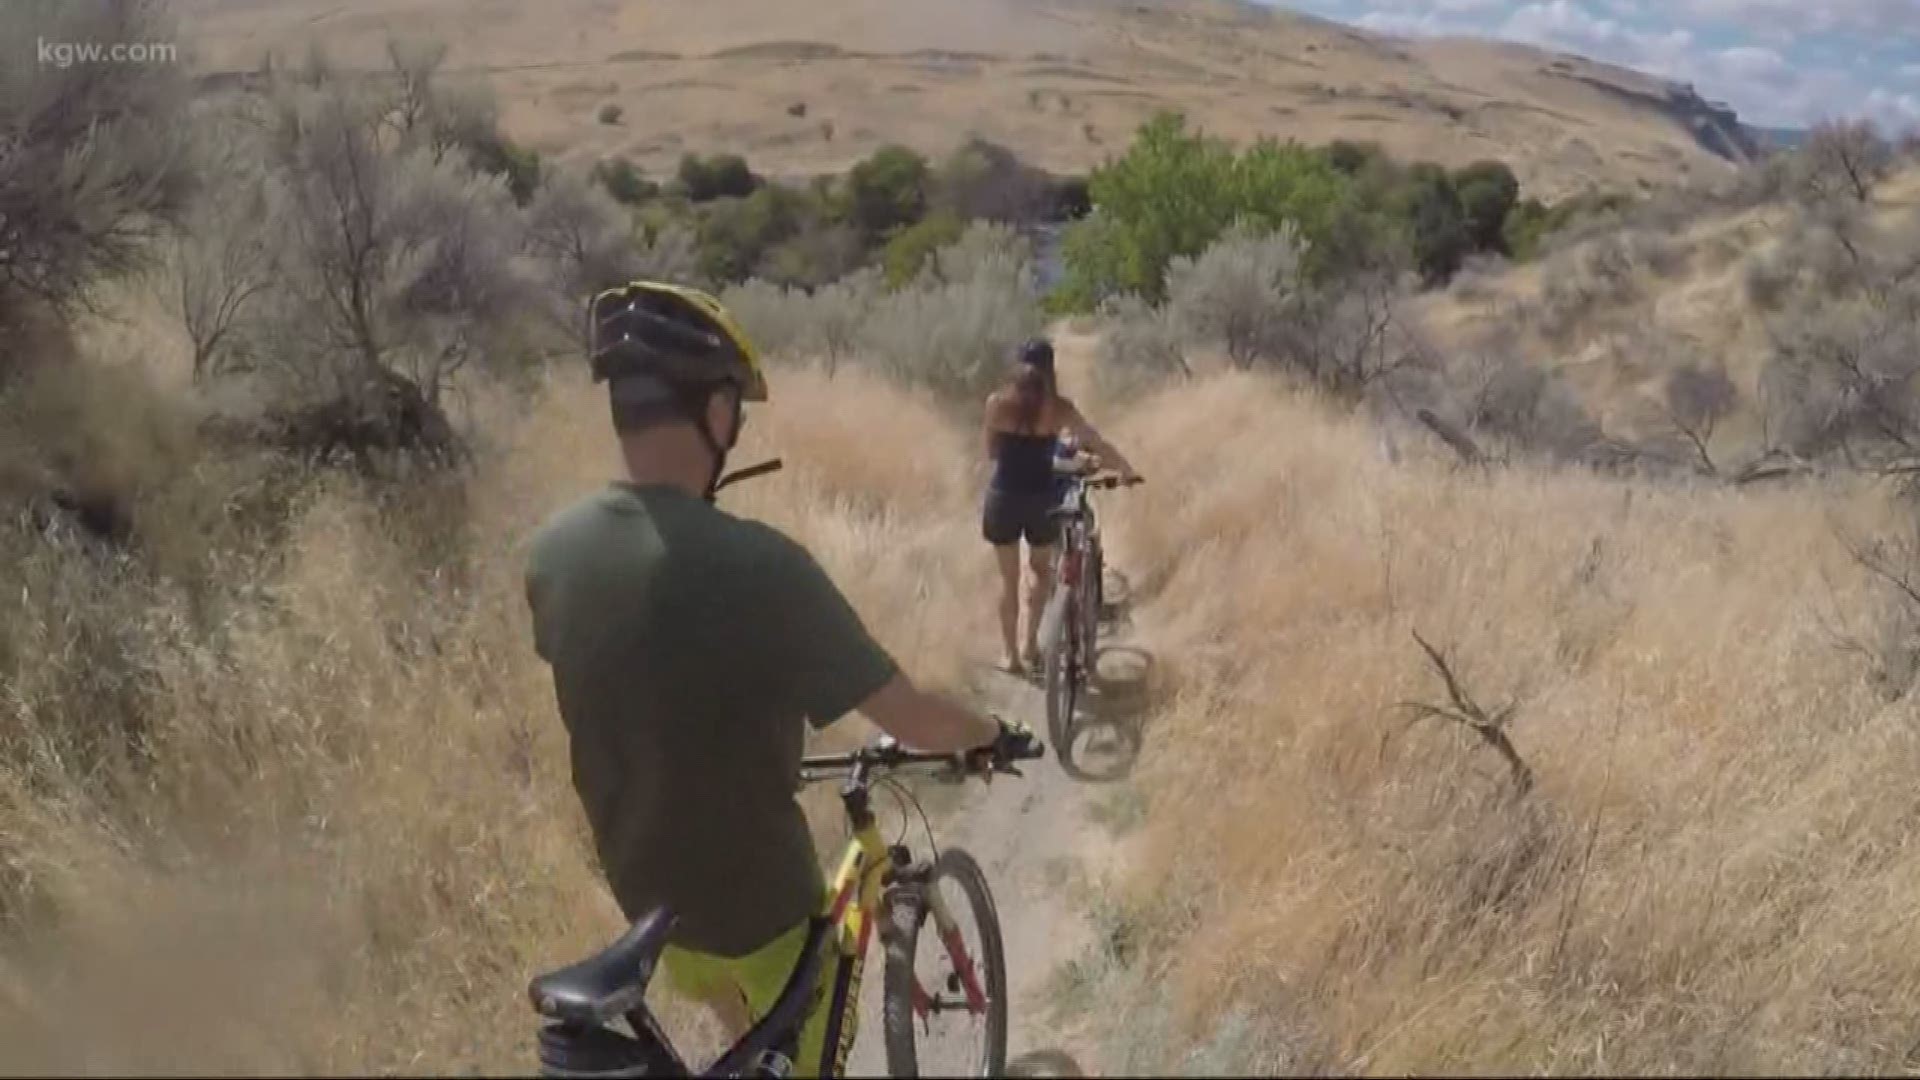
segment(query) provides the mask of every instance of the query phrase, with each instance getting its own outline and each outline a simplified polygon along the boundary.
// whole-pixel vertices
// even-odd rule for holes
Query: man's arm
[[[939,697],[918,690],[869,634],[853,607],[809,554],[782,537],[769,552],[772,596],[768,628],[778,635],[777,659],[798,708],[817,729],[825,727],[849,711],[859,711],[887,733],[912,748],[935,753],[957,752],[992,745],[999,733],[999,724]]]
[[[939,696],[918,690],[905,675],[901,673],[858,705],[858,711],[886,733],[909,747],[932,753],[952,753],[991,746],[1000,733],[1000,724]]]

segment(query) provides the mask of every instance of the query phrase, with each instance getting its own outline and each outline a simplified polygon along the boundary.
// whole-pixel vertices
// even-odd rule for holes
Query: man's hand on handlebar
[[[1029,729],[994,715],[1001,729],[991,744],[966,752],[963,756],[962,768],[969,773],[977,773],[989,779],[993,773],[1004,772],[1019,775],[1013,766],[1014,762],[1039,758],[1044,754],[1044,747]]]

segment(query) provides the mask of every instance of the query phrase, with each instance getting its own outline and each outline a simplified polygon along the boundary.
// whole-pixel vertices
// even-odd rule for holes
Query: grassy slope
[[[1145,600],[1140,631],[1169,678],[1138,786],[1148,808],[1121,904],[1108,911],[1100,1013],[1113,1019],[1108,1067],[1368,1071],[1882,1070],[1911,1066],[1907,1018],[1920,1001],[1912,912],[1920,862],[1906,839],[1919,806],[1908,778],[1920,755],[1911,699],[1888,705],[1870,693],[1839,635],[1870,633],[1876,601],[1829,531],[1829,512],[1859,524],[1887,513],[1872,496],[1797,490],[1747,494],[1658,488],[1522,469],[1481,478],[1420,454],[1391,465],[1371,430],[1249,378],[1225,377],[1149,400],[1122,425],[1125,446],[1163,482],[1110,511],[1116,555]],[[1410,635],[1416,629],[1449,652],[1471,693],[1490,709],[1517,700],[1511,735],[1539,779],[1532,796],[1509,801],[1501,762],[1463,728],[1438,721],[1407,731],[1397,701],[1446,701]]]
[[[489,405],[487,424],[498,437],[466,502],[420,487],[384,513],[347,487],[324,493],[293,521],[284,557],[264,563],[203,566],[162,560],[168,578],[0,531],[14,577],[0,615],[0,649],[35,659],[0,699],[0,915],[16,933],[0,938],[0,1070],[357,1072],[525,1068],[531,1026],[522,991],[528,976],[605,942],[617,924],[573,800],[549,683],[529,644],[518,572],[523,544],[543,516],[615,472],[599,395],[562,382],[523,418],[524,400]],[[932,686],[958,686],[956,639],[989,643],[981,576],[990,572],[966,528],[973,495],[962,474],[971,447],[923,403],[869,382],[790,375],[775,383],[778,407],[750,427],[746,450],[776,445],[791,468],[728,501],[790,530],[821,558],[900,658]],[[233,610],[208,624],[188,591],[192,572],[244,591]],[[97,406],[86,422],[135,444],[147,428],[123,426],[136,386]],[[152,504],[145,525],[187,545],[212,519]],[[176,482],[237,498],[236,475],[176,457]]]
[[[691,6],[564,0],[539,5],[433,0],[388,0],[349,7],[312,0],[270,4],[181,0],[188,37],[207,69],[253,68],[269,46],[294,57],[317,40],[356,64],[375,62],[387,32],[429,33],[451,43],[455,64],[487,72],[501,94],[510,133],[563,157],[585,159],[624,152],[657,176],[687,150],[737,149],[767,171],[796,175],[840,170],[889,140],[940,153],[971,132],[1003,142],[1051,169],[1085,170],[1123,146],[1140,120],[1165,107],[1182,108],[1208,129],[1245,141],[1264,134],[1316,142],[1342,137],[1376,139],[1401,155],[1458,164],[1486,156],[1509,160],[1534,192],[1553,196],[1594,183],[1626,185],[1716,174],[1723,168],[1672,118],[1579,81],[1583,77],[1641,93],[1658,93],[1656,82],[1631,72],[1515,46],[1469,41],[1395,42],[1282,11],[1207,2],[1136,5],[1103,0],[969,0],[844,0],[798,5],[776,0],[720,0]],[[618,126],[595,119],[607,102],[625,107]]]
[[[1666,235],[1646,228],[1606,234],[1537,261],[1489,276],[1472,275],[1449,292],[1429,294],[1419,302],[1418,317],[1437,343],[1456,353],[1469,353],[1498,342],[1518,349],[1528,360],[1565,371],[1609,431],[1639,437],[1657,430],[1660,420],[1646,408],[1658,399],[1665,377],[1677,362],[1722,364],[1741,392],[1741,408],[1717,434],[1714,445],[1737,458],[1757,440],[1756,387],[1771,350],[1767,310],[1757,303],[1747,287],[1748,270],[1777,258],[1794,212],[1787,206],[1765,206],[1754,209],[1707,214]],[[1570,312],[1548,335],[1540,318],[1522,324],[1515,312],[1556,308],[1548,286],[1592,282],[1581,260],[1598,244],[1625,236],[1631,245],[1659,246],[1668,265],[1639,256],[1622,292]],[[1890,237],[1920,218],[1920,169],[1895,177],[1877,190],[1869,216],[1871,230]],[[1672,347],[1650,349],[1648,336],[1667,343]]]
[[[1250,376],[1217,376],[1101,417],[1158,482],[1111,505],[1115,558],[1141,598],[1138,639],[1160,657],[1163,698],[1147,732],[1129,877],[1101,905],[1110,957],[1098,981],[1114,1064],[1409,1070],[1899,1068],[1920,984],[1910,910],[1920,870],[1905,838],[1915,814],[1912,705],[1873,697],[1834,633],[1869,633],[1876,603],[1827,530],[1828,510],[1871,523],[1887,513],[1869,494],[1668,490],[1522,469],[1481,479],[1413,450],[1390,464],[1373,430]],[[563,380],[544,398],[485,406],[497,443],[463,507],[425,489],[384,513],[342,488],[299,514],[282,561],[199,569],[252,587],[233,614],[206,625],[179,584],[31,541],[6,554],[25,588],[5,598],[3,646],[40,659],[0,704],[12,740],[0,771],[0,862],[17,934],[0,954],[0,1064],[10,1069],[496,1070],[525,1063],[524,978],[604,939],[616,922],[588,858],[545,677],[527,644],[517,571],[520,546],[543,515],[611,471],[595,395]],[[972,441],[927,404],[866,380],[785,373],[745,452],[777,448],[792,471],[743,490],[737,503],[805,540],[915,671],[952,686],[963,658],[991,650],[987,567],[973,534]],[[1477,697],[1522,702],[1512,734],[1540,781],[1527,801],[1507,802],[1498,765],[1461,730],[1435,724],[1384,743],[1394,701],[1438,695],[1409,636],[1415,627],[1450,651]],[[139,714],[127,751],[81,755],[76,737]]]

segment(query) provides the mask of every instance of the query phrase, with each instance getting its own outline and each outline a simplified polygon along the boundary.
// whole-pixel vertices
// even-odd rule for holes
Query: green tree
[[[735,154],[718,154],[705,159],[693,154],[683,156],[677,175],[688,199],[694,202],[707,202],[724,198],[744,198],[753,195],[760,181],[752,172],[743,158]]]
[[[730,198],[713,201],[703,212],[698,231],[699,265],[704,276],[721,284],[742,281],[753,273],[770,249],[798,234],[802,226],[803,195],[778,185],[766,185],[745,198]]]
[[[1510,168],[1499,161],[1480,161],[1456,172],[1453,179],[1472,243],[1477,250],[1510,253],[1503,230],[1508,216],[1519,200],[1520,185]]]
[[[1014,152],[1003,146],[976,138],[967,141],[942,161],[934,177],[932,200],[934,206],[963,220],[983,220],[1020,223],[1042,218],[1051,211],[1052,181],[1044,172],[1021,161]]]
[[[1095,214],[1070,229],[1063,248],[1067,274],[1062,291],[1078,306],[1091,308],[1107,296],[1130,292],[1156,300],[1164,298],[1164,270],[1174,256],[1198,254],[1233,222],[1234,153],[1223,141],[1188,130],[1183,116],[1164,112],[1143,125],[1126,154],[1093,172],[1088,184]]]
[[[1337,140],[1327,145],[1325,152],[1329,162],[1337,171],[1348,176],[1357,176],[1371,163],[1385,157],[1378,144],[1370,142],[1357,142],[1349,140]]]
[[[1088,186],[1096,213],[1069,229],[1064,250],[1067,271],[1061,302],[1084,310],[1115,294],[1132,292],[1154,300],[1163,298],[1165,270],[1173,258],[1197,256],[1238,220],[1270,230],[1290,221],[1304,242],[1312,272],[1320,272],[1328,258],[1322,246],[1350,196],[1351,186],[1323,153],[1266,139],[1238,154],[1223,141],[1187,129],[1182,116],[1164,113],[1143,126],[1127,154],[1095,171]]]
[[[1439,167],[1423,163],[1410,170],[1400,208],[1410,231],[1411,251],[1415,265],[1429,285],[1444,283],[1457,271],[1472,247],[1466,213],[1451,178]]]
[[[852,222],[870,237],[878,239],[919,220],[926,212],[931,171],[927,160],[915,151],[901,146],[887,146],[856,165],[848,175],[846,185]]]

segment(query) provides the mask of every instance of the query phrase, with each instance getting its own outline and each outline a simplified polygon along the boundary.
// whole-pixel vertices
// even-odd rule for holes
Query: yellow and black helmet
[[[650,377],[669,384],[694,385],[730,382],[738,387],[742,401],[763,402],[769,397],[760,359],[750,340],[715,297],[701,290],[653,281],[635,281],[597,294],[589,303],[589,355],[595,381],[617,380],[629,376]]]

